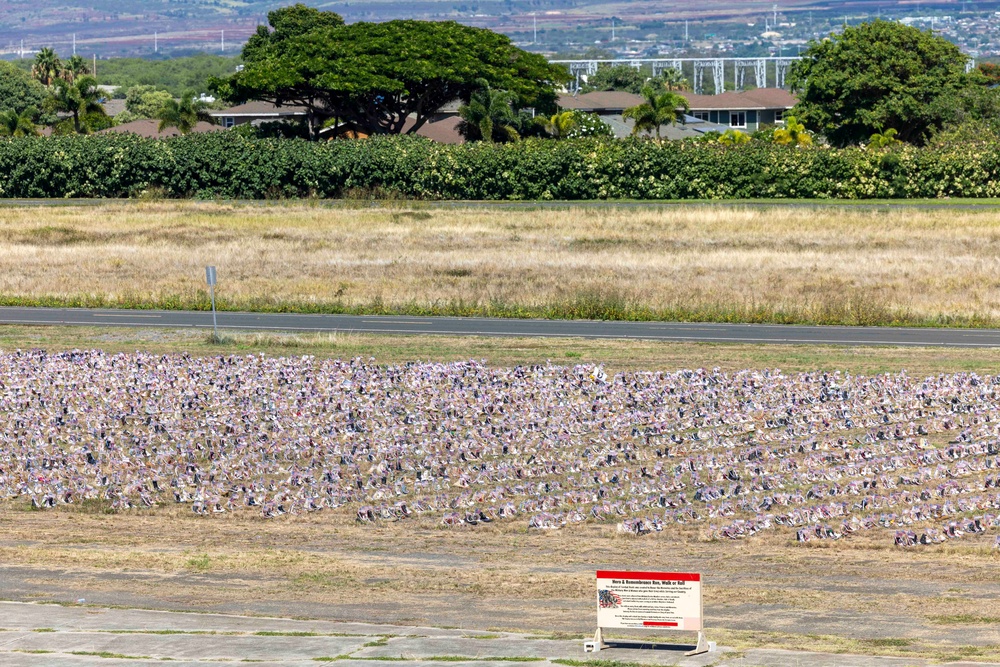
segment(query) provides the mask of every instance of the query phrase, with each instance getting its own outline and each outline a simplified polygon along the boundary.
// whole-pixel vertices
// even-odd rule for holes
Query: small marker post
[[[217,282],[216,267],[214,266],[206,266],[206,281],[210,289],[211,303],[212,309],[214,338],[217,343],[219,339],[217,325],[216,308],[214,292],[214,288]]]

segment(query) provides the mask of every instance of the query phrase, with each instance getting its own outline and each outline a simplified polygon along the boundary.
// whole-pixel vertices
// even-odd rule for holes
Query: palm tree
[[[665,88],[669,91],[686,91],[690,89],[690,83],[679,70],[669,68],[662,71],[658,78],[662,83]]]
[[[898,131],[894,128],[890,128],[881,132],[871,135],[868,146],[871,149],[876,150],[889,147],[902,143],[897,137]]]
[[[576,128],[577,124],[576,115],[571,111],[565,111],[554,115],[549,119],[544,121],[544,126],[546,131],[555,138],[566,138],[572,130]]]
[[[772,142],[776,144],[796,146],[807,146],[812,145],[813,141],[811,136],[807,133],[804,125],[798,122],[796,116],[788,116],[785,120],[785,126],[774,131]]]
[[[90,69],[85,59],[78,55],[73,55],[70,59],[62,63],[62,69],[60,78],[62,78],[69,82],[73,82],[78,77],[90,74]]]
[[[501,142],[516,141],[520,137],[514,126],[518,118],[512,107],[514,96],[505,91],[493,89],[483,80],[478,90],[472,94],[469,103],[460,106],[458,111],[462,120],[459,125],[459,132],[468,139],[480,139],[487,142],[497,141]]]
[[[661,126],[668,124],[673,125],[680,119],[683,124],[683,115],[679,113],[679,109],[689,110],[689,103],[685,98],[672,91],[657,91],[654,87],[646,85],[642,90],[642,94],[645,100],[642,104],[624,110],[622,114],[623,120],[634,119],[633,135],[646,131],[656,131],[657,141],[661,139]]]
[[[44,47],[36,54],[32,68],[32,75],[39,81],[47,86],[53,84],[54,80],[60,76],[63,67],[61,62],[54,50],[48,47]]]
[[[71,113],[74,131],[79,134],[84,133],[89,129],[82,121],[86,116],[106,116],[102,105],[98,102],[102,94],[97,86],[97,81],[93,76],[86,75],[78,78],[71,83],[62,79],[55,79],[51,96],[46,101],[46,105],[50,111],[67,113]]]
[[[13,110],[0,112],[0,136],[11,137],[17,137],[38,136],[39,132],[33,120],[37,114],[37,110],[32,107],[25,110],[20,114]]]
[[[209,114],[206,103],[194,99],[193,91],[186,91],[179,100],[169,99],[155,116],[160,121],[158,130],[162,133],[166,128],[173,127],[178,129],[182,135],[190,133],[199,122],[206,122],[214,124],[214,118]]]
[[[718,143],[727,146],[734,146],[743,145],[751,142],[751,138],[747,133],[732,129],[728,129],[718,139]]]

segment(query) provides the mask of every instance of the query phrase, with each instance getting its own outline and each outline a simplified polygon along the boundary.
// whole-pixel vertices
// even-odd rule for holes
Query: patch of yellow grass
[[[953,318],[996,320],[1000,314],[1000,210],[890,210],[700,207],[645,209],[574,207],[538,210],[440,208],[356,209],[295,205],[264,206],[171,202],[111,204],[97,207],[11,208],[0,210],[0,294],[6,297],[74,297],[94,295],[116,302],[175,300],[189,304],[204,300],[204,265],[219,267],[219,298],[231,307],[260,304],[420,307],[502,304],[535,307],[585,300],[608,300],[657,311],[745,314],[769,312],[805,319],[861,323],[899,316],[911,321]]]

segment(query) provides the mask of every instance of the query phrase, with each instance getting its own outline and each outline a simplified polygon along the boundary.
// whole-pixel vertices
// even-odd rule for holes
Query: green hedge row
[[[581,139],[562,141],[528,140],[508,145],[440,145],[418,137],[390,137],[321,143],[292,140],[246,138],[230,131],[164,140],[144,139],[130,135],[0,139],[0,198],[129,197],[152,191],[164,196],[217,198],[341,197],[359,191],[425,199],[537,199],[582,200],[594,199],[883,198],[1000,197],[1000,146],[960,146],[943,149],[917,149],[907,146],[877,153],[861,149],[795,148],[759,143],[733,147],[701,143],[655,143],[638,140]]]

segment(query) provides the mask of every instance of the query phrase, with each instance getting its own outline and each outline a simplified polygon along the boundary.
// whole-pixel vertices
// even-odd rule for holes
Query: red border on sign
[[[643,580],[666,581],[701,581],[701,575],[697,573],[673,573],[651,572],[605,571],[598,570],[596,574],[598,579],[628,579]]]
[[[678,627],[680,623],[674,622],[662,622],[644,621],[642,626],[651,627]]]

